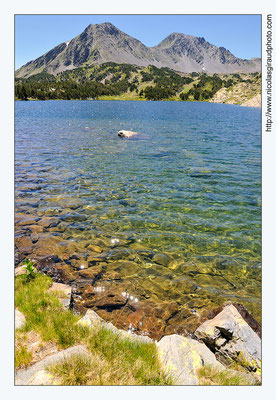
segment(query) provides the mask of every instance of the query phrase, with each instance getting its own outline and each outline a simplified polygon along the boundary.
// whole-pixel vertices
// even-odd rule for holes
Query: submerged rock
[[[22,255],[28,255],[32,253],[33,249],[33,243],[30,237],[26,236],[23,236],[15,238],[15,247],[18,252]]]
[[[90,279],[93,281],[95,281],[101,277],[102,273],[102,267],[100,266],[93,266],[95,267],[90,267],[86,269],[84,269],[78,273],[80,277]]]
[[[55,217],[42,217],[38,223],[38,224],[44,228],[48,228],[55,227],[60,223],[60,219],[59,219]]]
[[[167,267],[172,260],[168,255],[160,253],[156,253],[158,254],[155,254],[152,260],[156,263],[164,266]]]
[[[16,225],[19,226],[26,226],[33,225],[37,223],[37,220],[38,222],[40,218],[33,216],[27,215],[27,216],[18,221],[16,221]]]
[[[102,290],[97,293],[95,290],[96,295],[94,296],[93,300],[89,300],[91,301],[85,305],[89,307],[93,306],[97,308],[98,309],[104,309],[110,312],[111,311],[116,309],[120,309],[127,304],[127,300],[119,291],[111,290],[106,292],[104,289],[106,288],[98,287]],[[97,288],[94,289],[97,290]]]
[[[203,341],[216,354],[217,358],[226,364],[228,364],[234,361],[239,363],[250,371],[257,371],[257,369],[261,367],[261,339],[246,322],[242,317],[234,305],[228,305],[221,312],[212,319],[205,322],[197,328],[194,334],[198,339]]]
[[[64,263],[60,263],[60,259],[56,256],[48,256],[50,257],[45,257],[37,261],[37,262],[36,266],[38,271],[48,275],[49,276],[56,282],[67,283],[71,283],[75,281],[78,277],[78,275],[74,270]]]
[[[204,365],[210,365],[219,369],[223,370],[224,366],[219,362],[217,361],[215,356],[205,344],[197,342],[198,341],[189,338],[173,334],[175,335],[164,336],[157,344],[159,357],[164,369],[173,376],[175,380],[175,384],[182,385],[197,385],[198,381],[197,370]]]
[[[102,251],[101,247],[100,247],[96,245],[90,244],[87,248],[87,249],[92,251],[96,253],[102,253]]]

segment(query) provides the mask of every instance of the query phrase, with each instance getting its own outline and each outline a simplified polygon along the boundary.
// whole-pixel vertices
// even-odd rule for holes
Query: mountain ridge
[[[224,47],[218,47],[208,42],[202,37],[198,37],[181,33],[174,32],[167,36],[158,44],[152,47],[147,47],[140,41],[125,33],[109,22],[99,24],[89,24],[83,32],[71,40],[61,43],[35,60],[30,61],[15,71],[15,76],[25,78],[43,71],[56,75],[60,72],[84,66],[102,64],[106,62],[124,63],[142,66],[154,65],[159,68],[164,67],[185,73],[198,72],[216,73],[257,72],[261,71],[261,60],[257,58],[247,60],[236,57]]]

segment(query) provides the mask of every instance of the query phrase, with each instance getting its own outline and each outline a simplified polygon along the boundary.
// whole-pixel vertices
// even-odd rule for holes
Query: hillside
[[[221,88],[215,95],[210,102],[218,103],[239,104],[249,106],[261,107],[261,93],[260,91],[261,83],[260,79],[255,79],[248,84],[248,82],[240,82],[233,86],[226,88]]]
[[[249,60],[237,58],[228,50],[223,47],[218,47],[208,42],[203,38],[179,33],[172,33],[157,45],[153,47],[148,47],[138,40],[126,34],[108,22],[107,23],[90,25],[79,35],[71,40],[60,44],[35,60],[29,62],[16,71],[16,77],[26,78],[32,75],[44,72],[56,75],[61,72],[72,70],[76,68],[98,65],[108,62],[131,64],[143,67],[151,65],[161,68],[165,67],[187,73],[197,72],[218,73],[245,73],[261,71],[261,60],[257,58]]]
[[[260,73],[240,74],[230,74],[182,73],[166,68],[158,68],[154,66],[144,67],[127,64],[116,64],[111,62],[91,67],[88,66],[58,73],[55,75],[44,72],[25,78],[15,78],[15,98],[20,100],[33,99],[44,100],[53,99],[106,99],[129,100],[168,100],[201,101],[221,102],[235,104],[240,104],[261,93],[261,77]]]

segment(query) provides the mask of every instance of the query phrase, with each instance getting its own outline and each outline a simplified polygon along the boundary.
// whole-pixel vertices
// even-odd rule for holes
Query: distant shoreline
[[[18,99],[14,99],[15,102],[18,101],[20,102],[25,101],[27,102],[32,101],[36,102],[37,101],[45,102],[50,101],[103,101],[122,101],[141,102],[173,102],[194,103],[202,103],[217,104],[221,104],[238,106],[254,108],[261,108],[261,106],[254,106],[238,104],[218,102],[204,101],[183,101],[179,99],[175,99],[153,100],[141,99],[137,100],[131,99],[108,98],[105,99],[103,98],[99,99],[67,99],[69,100],[61,99],[45,99],[47,100],[31,99],[26,100]]]

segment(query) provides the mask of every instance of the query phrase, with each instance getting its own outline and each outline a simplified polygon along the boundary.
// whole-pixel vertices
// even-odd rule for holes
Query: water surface
[[[15,211],[18,221],[31,220],[16,227],[16,237],[30,239],[19,255],[41,256],[50,251],[61,255],[65,253],[67,265],[77,268],[101,264],[101,259],[94,263],[95,251],[88,248],[89,243],[101,246],[105,271],[115,271],[119,276],[113,284],[129,287],[141,296],[159,304],[175,303],[180,311],[185,307],[196,315],[201,309],[220,304],[226,300],[239,302],[247,306],[256,318],[260,319],[261,277],[261,109],[228,105],[191,102],[70,101],[31,101],[15,103]],[[116,133],[122,129],[143,132],[140,140],[119,139]],[[49,235],[56,239],[54,250],[49,243]],[[47,223],[50,217],[54,218],[52,224]]]

